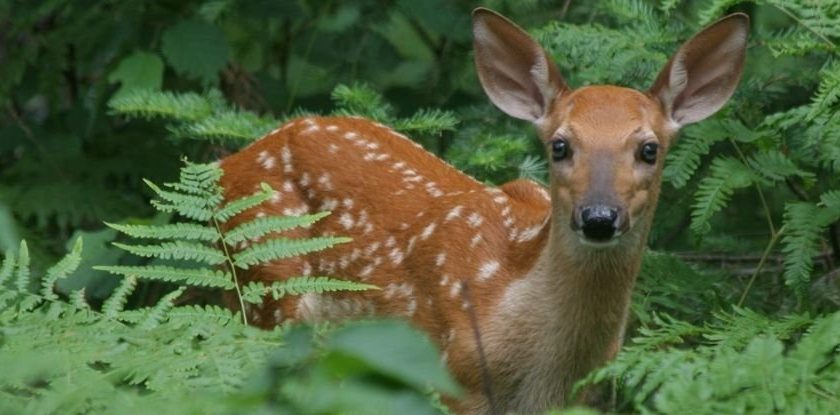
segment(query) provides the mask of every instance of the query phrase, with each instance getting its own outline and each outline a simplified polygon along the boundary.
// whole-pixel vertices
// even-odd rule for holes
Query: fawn
[[[680,127],[707,118],[721,108],[733,93],[742,72],[750,19],[744,14],[729,15],[695,35],[678,49],[647,92],[607,85],[570,89],[544,50],[525,31],[494,11],[480,8],[473,12],[475,63],[481,84],[492,102],[506,114],[533,123],[550,159],[550,184],[547,189],[531,181],[517,180],[495,188],[478,182],[430,154],[404,136],[376,122],[354,117],[310,117],[293,120],[221,162],[226,199],[249,195],[262,181],[279,190],[271,201],[241,214],[227,226],[263,215],[295,215],[328,210],[334,213],[309,229],[289,232],[282,236],[345,235],[354,241],[333,249],[248,270],[244,280],[273,281],[296,275],[330,275],[379,285],[383,290],[358,293],[312,294],[266,302],[248,313],[255,324],[269,328],[285,319],[311,322],[372,315],[405,316],[428,333],[440,348],[444,360],[467,392],[453,407],[458,413],[532,413],[568,404],[572,384],[619,351],[632,292],[659,194],[663,159]],[[481,390],[487,381],[495,403]],[[483,344],[484,362],[479,357],[478,344]],[[472,329],[480,331],[479,343]]]

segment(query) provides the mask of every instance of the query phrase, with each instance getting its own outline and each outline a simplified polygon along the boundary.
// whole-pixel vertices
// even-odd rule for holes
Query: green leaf
[[[327,342],[331,350],[356,358],[380,372],[421,390],[431,387],[454,397],[460,393],[459,387],[439,361],[436,348],[427,337],[409,326],[407,323],[398,321],[383,321],[371,323],[361,323],[341,328],[331,335]]]
[[[114,246],[141,257],[151,257],[165,259],[188,260],[202,262],[211,265],[217,265],[225,262],[226,258],[225,253],[216,248],[199,243],[183,241],[175,241],[173,242],[164,242],[157,245],[131,245],[114,242]]]
[[[331,212],[320,212],[315,214],[298,216],[273,216],[258,218],[242,224],[225,233],[224,240],[229,246],[245,240],[260,238],[271,233],[277,233],[300,227],[307,228],[316,222],[329,215]]]
[[[105,222],[105,225],[122,233],[136,238],[159,239],[172,239],[195,240],[209,242],[216,242],[220,237],[219,233],[213,227],[198,224],[188,223],[178,223],[163,225],[144,225],[116,224]]]
[[[362,291],[380,288],[378,286],[345,280],[336,279],[328,277],[321,277],[303,276],[301,277],[292,277],[282,281],[275,281],[268,285],[255,281],[249,283],[242,288],[242,297],[244,301],[256,304],[261,304],[263,296],[270,295],[275,301],[287,295],[301,295],[307,293],[317,293],[341,291]]]
[[[147,279],[173,282],[181,284],[208,287],[215,287],[225,289],[233,289],[234,287],[231,276],[226,272],[213,269],[194,269],[178,268],[167,266],[95,266],[94,269],[129,277],[136,277]]]
[[[260,190],[253,194],[231,201],[227,203],[212,216],[220,222],[225,222],[232,217],[246,210],[257,206],[270,199],[275,192],[269,185],[263,182],[264,183],[260,183]]]
[[[252,246],[234,255],[234,262],[235,266],[246,269],[253,265],[272,261],[278,259],[298,256],[306,253],[323,250],[340,243],[345,243],[351,241],[351,238],[337,237],[318,237],[306,239],[296,239],[278,238],[269,240]]]
[[[128,92],[134,90],[158,90],[162,87],[163,71],[163,62],[158,55],[151,53],[140,51],[136,51],[131,55],[122,59],[116,68],[111,73],[108,78],[109,82],[121,83],[120,89],[116,92],[115,96],[123,96]]]
[[[220,28],[208,22],[196,19],[183,21],[168,29],[163,33],[162,42],[162,51],[167,61],[178,73],[190,78],[197,79],[206,85],[215,83],[217,75],[228,62],[230,55],[230,49],[227,39]]]
[[[41,282],[41,296],[50,300],[57,300],[58,298],[54,291],[54,286],[57,280],[65,278],[76,270],[82,260],[81,254],[83,247],[83,239],[79,236],[74,242],[72,250],[61,260],[46,271],[46,275]]]

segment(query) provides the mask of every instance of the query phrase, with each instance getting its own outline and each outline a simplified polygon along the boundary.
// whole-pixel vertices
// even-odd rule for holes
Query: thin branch
[[[754,271],[737,304],[738,307],[741,307],[745,300],[750,290],[762,269],[764,264],[773,248],[774,247],[785,230],[787,225],[785,224],[772,236],[761,258],[757,267]]]

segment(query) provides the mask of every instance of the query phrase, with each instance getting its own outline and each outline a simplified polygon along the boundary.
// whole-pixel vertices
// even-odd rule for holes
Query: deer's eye
[[[565,159],[569,156],[570,152],[569,145],[566,139],[562,138],[558,138],[551,142],[552,153],[552,157],[553,161],[561,161]]]
[[[654,142],[648,142],[641,145],[639,152],[639,159],[644,162],[652,165],[656,163],[658,152],[658,144]]]

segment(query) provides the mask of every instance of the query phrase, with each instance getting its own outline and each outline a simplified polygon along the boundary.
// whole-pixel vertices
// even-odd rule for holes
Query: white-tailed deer
[[[329,250],[248,270],[245,280],[273,281],[296,275],[331,275],[378,285],[381,291],[288,297],[279,302],[269,300],[249,314],[255,324],[268,327],[287,319],[314,321],[372,315],[406,316],[436,340],[448,365],[468,393],[454,405],[458,413],[531,413],[566,405],[572,383],[614,355],[620,347],[630,299],[659,194],[663,160],[679,128],[710,116],[724,105],[738,84],[744,60],[749,19],[744,14],[731,14],[702,31],[679,48],[647,92],[615,86],[590,86],[570,90],[544,50],[519,27],[492,11],[479,8],[473,14],[475,61],[481,84],[493,103],[508,115],[534,123],[550,162],[550,186],[546,189],[530,181],[517,180],[496,188],[479,183],[427,152],[401,134],[369,120],[349,117],[311,117],[294,120],[220,163],[225,172],[222,181],[228,199],[250,194],[262,181],[279,190],[273,200],[242,215],[227,226],[261,215],[294,215],[328,210],[334,213],[311,228],[284,236],[345,235],[354,241]],[[481,335],[487,364],[481,364],[472,319]],[[481,382],[490,382],[497,408],[491,408]]]

